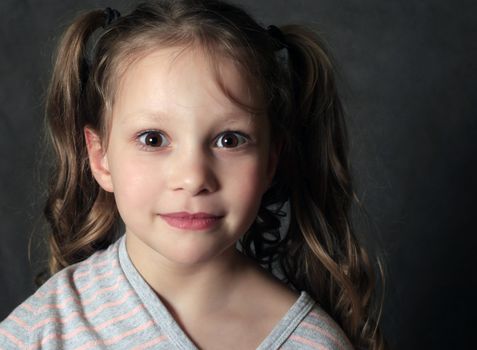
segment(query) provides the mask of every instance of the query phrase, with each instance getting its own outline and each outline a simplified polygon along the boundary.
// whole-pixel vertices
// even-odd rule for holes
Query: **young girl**
[[[51,227],[49,271],[52,276],[0,324],[0,348],[67,349],[382,349],[386,348],[373,305],[374,273],[367,255],[356,239],[348,216],[354,194],[349,172],[345,123],[329,57],[315,33],[299,25],[263,28],[240,8],[221,1],[189,0],[144,2],[126,17],[111,9],[91,11],[77,18],[62,37],[48,94],[46,115],[57,164],[52,174],[45,214]]]

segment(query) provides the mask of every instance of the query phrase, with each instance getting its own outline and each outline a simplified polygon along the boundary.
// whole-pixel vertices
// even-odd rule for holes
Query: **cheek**
[[[112,164],[111,173],[114,189],[114,194],[118,207],[129,207],[133,206],[136,208],[150,204],[156,189],[161,186],[161,181],[159,176],[160,172],[152,170],[149,162],[141,162],[141,160],[133,157],[123,156],[117,159],[121,160]]]
[[[244,210],[252,209],[252,211],[258,208],[262,196],[266,189],[265,170],[263,163],[255,159],[250,159],[249,161],[239,162],[236,165],[227,167],[227,170],[223,173],[225,177],[221,180],[224,186],[231,195],[229,196],[229,200],[236,201],[236,205],[242,206]]]

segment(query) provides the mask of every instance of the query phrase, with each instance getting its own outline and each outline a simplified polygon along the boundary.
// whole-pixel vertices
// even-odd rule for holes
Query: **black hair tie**
[[[287,48],[288,50],[289,46],[286,43],[285,37],[283,33],[278,27],[274,25],[270,25],[267,29],[268,34],[273,38],[276,45],[275,45],[277,50],[282,50],[280,49]]]
[[[116,10],[109,7],[107,7],[104,11],[105,18],[105,22],[103,26],[105,28],[115,21],[121,16],[119,11]]]

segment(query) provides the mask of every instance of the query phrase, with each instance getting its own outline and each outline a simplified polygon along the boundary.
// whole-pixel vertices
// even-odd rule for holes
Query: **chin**
[[[174,254],[167,254],[166,258],[171,261],[186,266],[191,266],[205,263],[213,261],[215,259],[219,259],[230,253],[232,248],[235,250],[235,245],[232,246],[224,247],[219,253],[217,247],[213,247],[200,249],[196,246],[189,249],[183,249],[178,252],[177,247],[173,250],[168,251]]]

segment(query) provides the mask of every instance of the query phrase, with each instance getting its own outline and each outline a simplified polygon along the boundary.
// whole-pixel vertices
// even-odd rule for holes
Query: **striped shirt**
[[[25,301],[11,312],[9,316],[0,323],[0,349],[76,349],[80,350],[95,349],[170,349],[198,350],[195,345],[133,265],[127,253],[124,234],[106,249],[95,253],[84,261],[67,267],[53,276]],[[341,329],[333,320],[306,292],[302,291],[298,299],[262,342],[257,349],[316,349],[325,350],[334,349],[347,350],[353,348]]]

